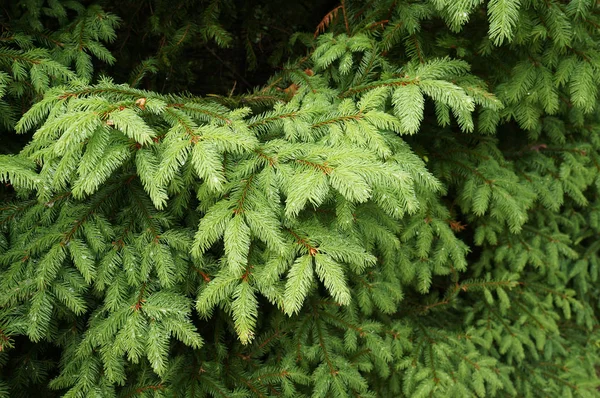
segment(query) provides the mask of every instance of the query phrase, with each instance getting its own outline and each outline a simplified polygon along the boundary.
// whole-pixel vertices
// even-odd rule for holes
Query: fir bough
[[[0,209],[0,396],[27,396],[41,391],[48,396],[337,397],[598,396],[598,236],[600,232],[600,130],[597,93],[600,76],[598,8],[594,1],[431,1],[423,2],[391,1],[344,1],[321,20],[313,40],[299,33],[291,38],[308,44],[307,55],[291,60],[263,86],[242,97],[167,93],[141,84],[180,54],[178,47],[189,35],[227,47],[233,37],[218,23],[220,2],[202,3],[205,23],[175,30],[159,61],[149,55],[133,72],[129,85],[95,73],[94,62],[119,63],[102,43],[115,40],[118,17],[97,7],[71,2],[34,3],[0,44],[0,90],[6,128],[34,135],[20,153],[0,156],[0,179],[11,186]],[[42,15],[62,26],[57,33],[43,34]],[[61,38],[56,49],[39,37]],[[15,110],[26,101],[24,115]]]

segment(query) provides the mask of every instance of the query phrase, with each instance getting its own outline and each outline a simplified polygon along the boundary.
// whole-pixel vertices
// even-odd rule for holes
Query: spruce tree
[[[318,5],[297,0],[278,15],[279,2],[265,2],[250,15],[254,2],[159,0],[136,11],[110,0],[98,5],[70,0],[20,0],[5,8],[0,39],[0,120],[7,142],[0,160],[0,334],[0,397],[54,396],[77,397],[595,397],[599,388],[600,112],[597,105],[600,80],[600,8],[594,0],[342,0],[316,19],[310,32],[298,23],[291,32],[268,33],[268,21],[291,20]],[[238,84],[215,93],[210,61],[199,62],[207,54]],[[207,74],[199,84],[184,82],[199,69]],[[250,89],[249,76],[263,81]],[[230,62],[241,59],[247,73]],[[237,30],[238,17],[247,22]]]

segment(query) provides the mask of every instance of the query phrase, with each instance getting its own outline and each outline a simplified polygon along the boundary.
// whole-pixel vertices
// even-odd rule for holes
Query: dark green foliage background
[[[2,3],[0,18],[0,397],[151,397],[485,397],[598,397],[599,376],[600,124],[598,105],[600,78],[600,7],[592,0],[403,0],[322,2],[154,0],[146,1],[21,0]]]

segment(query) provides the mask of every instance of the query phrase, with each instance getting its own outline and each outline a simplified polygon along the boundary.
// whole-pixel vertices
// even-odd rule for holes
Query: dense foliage
[[[90,4],[83,0],[19,0],[0,10],[0,115],[3,143],[0,159],[0,371],[0,396],[130,397],[135,396],[196,397],[541,397],[598,396],[600,351],[599,309],[600,191],[600,112],[597,106],[600,81],[600,7],[594,0],[397,0],[322,2],[163,0]]]

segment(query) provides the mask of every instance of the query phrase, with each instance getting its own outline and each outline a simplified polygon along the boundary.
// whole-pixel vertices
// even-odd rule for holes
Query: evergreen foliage
[[[597,105],[600,80],[600,7],[592,0],[511,0],[343,1],[317,17],[310,33],[297,26],[267,38],[269,63],[281,65],[272,74],[250,38],[278,19],[276,1],[245,17],[253,2],[203,1],[156,1],[131,12],[108,0],[102,6],[67,0],[21,0],[4,10],[0,43],[0,121],[8,141],[0,160],[0,303],[0,397],[54,396],[81,397],[181,396],[186,397],[595,397],[599,389],[600,111]],[[182,83],[202,67],[192,50],[211,53],[227,67],[232,82],[247,78],[227,62],[240,56],[247,70],[267,70],[272,76],[239,95],[229,86],[218,92],[194,92],[205,83]],[[119,22],[137,22],[158,47],[139,37],[139,29]],[[26,134],[26,145],[19,147],[11,133]],[[308,2],[292,2],[290,9],[310,10]],[[233,29],[235,18],[245,18],[244,30]]]

